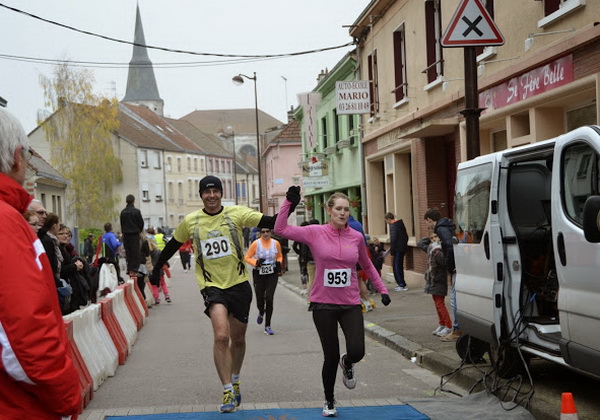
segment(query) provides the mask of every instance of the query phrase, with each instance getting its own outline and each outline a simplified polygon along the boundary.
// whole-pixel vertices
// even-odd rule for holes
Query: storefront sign
[[[337,113],[338,115],[347,114],[366,114],[370,113],[370,98],[369,81],[336,81],[336,99]]]
[[[308,149],[314,149],[317,145],[317,107],[321,101],[321,93],[313,92],[305,93],[298,94],[298,99],[300,104],[303,108],[304,115],[303,122],[303,126],[305,134],[306,144]]]
[[[303,178],[303,185],[305,189],[308,188],[313,188],[328,187],[330,183],[329,181],[329,177],[313,177],[309,178]]]
[[[489,89],[479,94],[479,107],[486,108],[486,112],[516,103],[567,84],[573,81],[574,76],[573,71],[573,61],[572,55],[558,59],[544,66],[535,69],[511,79],[507,82]]]
[[[302,166],[303,172],[303,176],[306,180],[307,177],[319,177],[323,176],[328,175],[328,161],[324,160],[319,160],[314,156],[311,160],[305,161]]]

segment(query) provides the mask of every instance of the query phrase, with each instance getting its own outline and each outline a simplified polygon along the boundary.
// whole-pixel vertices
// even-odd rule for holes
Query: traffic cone
[[[574,401],[572,393],[566,392],[562,394],[560,420],[579,420]]]

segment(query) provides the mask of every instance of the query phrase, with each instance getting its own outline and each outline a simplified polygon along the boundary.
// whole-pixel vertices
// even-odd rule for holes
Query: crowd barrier
[[[96,304],[91,304],[70,314],[63,316],[73,360],[79,374],[82,397],[82,409],[88,405],[98,387],[110,376],[114,376],[119,365],[125,363],[137,338],[138,331],[144,326],[148,312],[148,306],[137,286],[136,282],[132,280],[125,283],[109,293]]]

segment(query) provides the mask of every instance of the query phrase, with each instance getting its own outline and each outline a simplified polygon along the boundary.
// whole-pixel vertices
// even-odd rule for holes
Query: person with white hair
[[[17,119],[4,109],[0,108],[0,217],[5,226],[0,231],[0,289],[0,359],[0,413],[2,418],[62,419],[77,415],[81,407],[81,392],[78,373],[72,359],[63,319],[61,314],[56,286],[48,258],[40,241],[22,215],[27,210],[32,198],[23,187],[26,175],[27,163],[32,153],[24,129]]]

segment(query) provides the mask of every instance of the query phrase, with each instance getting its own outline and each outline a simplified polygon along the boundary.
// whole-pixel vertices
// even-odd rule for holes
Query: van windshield
[[[492,172],[492,163],[484,164],[460,170],[457,177],[455,199],[455,220],[457,237],[460,244],[465,242],[480,243],[482,238],[488,215]]]

